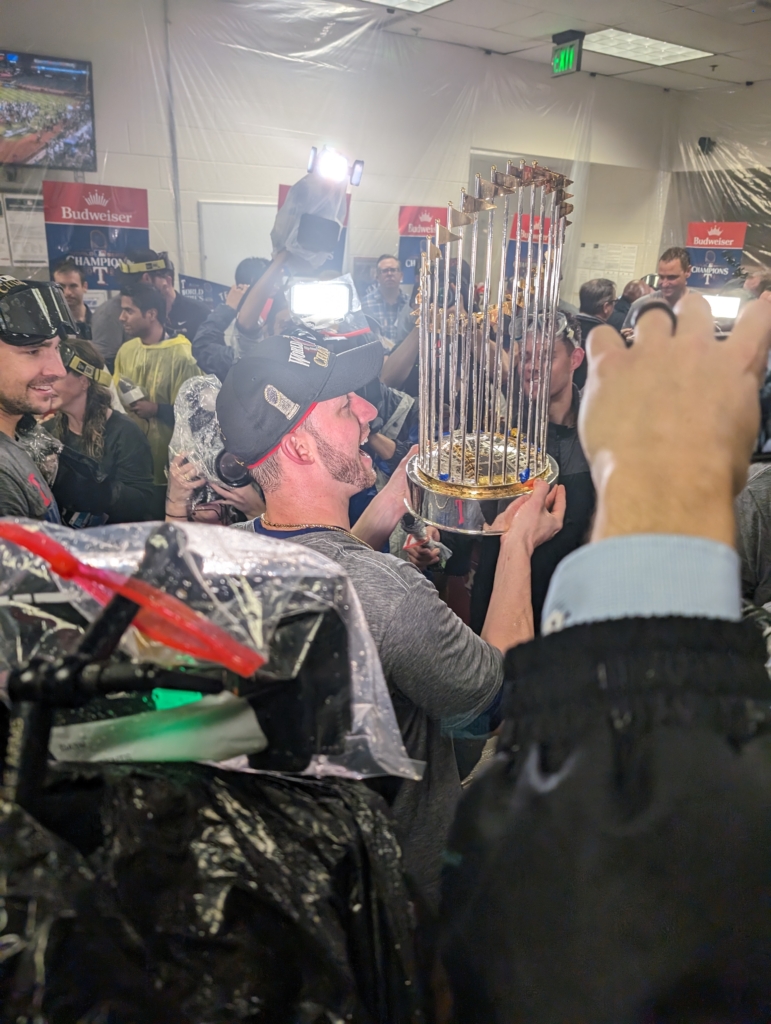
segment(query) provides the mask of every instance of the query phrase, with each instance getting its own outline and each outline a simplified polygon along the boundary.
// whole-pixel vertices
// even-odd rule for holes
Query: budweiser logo
[[[418,218],[419,222],[426,224],[432,222],[432,216],[428,210],[422,210]]]
[[[721,233],[721,228],[717,225],[715,225],[707,230],[707,236],[715,236],[720,237]]]
[[[85,203],[89,206],[95,206],[108,207],[108,198],[99,192],[94,191],[85,197]]]

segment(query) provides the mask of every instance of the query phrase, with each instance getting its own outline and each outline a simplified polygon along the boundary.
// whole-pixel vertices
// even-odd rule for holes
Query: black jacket
[[[67,431],[62,439],[65,447],[52,489],[62,514],[62,521],[77,528],[113,523],[147,521],[162,517],[153,480],[153,464],[149,443],[139,427],[126,415],[113,411],[104,426],[104,453],[98,463],[82,454],[82,438]],[[67,448],[75,451],[81,457],[70,460],[65,457]]]
[[[503,703],[505,719],[496,759],[462,800],[447,848],[441,928],[442,957],[454,991],[456,1022],[467,1024],[691,1024],[702,1022],[761,1024],[771,1019],[771,688],[764,664],[766,653],[760,632],[751,623],[672,618],[634,619],[577,626],[511,650],[507,656]]]

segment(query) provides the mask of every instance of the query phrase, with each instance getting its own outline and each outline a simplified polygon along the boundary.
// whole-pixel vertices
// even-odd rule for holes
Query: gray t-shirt
[[[0,516],[15,516],[60,523],[61,519],[56,502],[48,485],[37,467],[20,444],[0,431]]]
[[[292,542],[303,544],[336,561],[352,580],[376,644],[408,755],[427,762],[422,782],[403,781],[392,808],[398,827],[406,871],[415,879],[435,909],[438,902],[441,856],[461,791],[452,738],[442,733],[441,720],[461,717],[468,722],[490,707],[499,690],[503,679],[502,655],[470,630],[440,598],[434,586],[410,564],[392,556],[376,552],[344,534],[325,530],[292,537]]]
[[[102,303],[93,311],[91,324],[92,342],[105,360],[114,358],[118,350],[126,339],[124,330],[119,318],[121,311],[121,296],[115,296],[106,302]]]
[[[660,300],[667,301],[661,290],[656,290],[648,294],[644,295],[632,302],[624,321],[622,329],[626,329],[631,327],[631,321],[636,310],[654,300]],[[686,293],[689,291],[686,288]]]
[[[735,509],[737,525],[737,548],[741,561],[742,596],[760,607],[771,601],[771,464],[758,464],[750,467],[748,483],[735,501]]]

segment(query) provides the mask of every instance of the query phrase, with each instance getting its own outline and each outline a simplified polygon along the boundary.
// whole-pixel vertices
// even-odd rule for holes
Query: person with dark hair
[[[691,261],[687,249],[680,247],[670,247],[662,253],[659,259],[657,272],[659,281],[659,286],[657,290],[636,300],[631,305],[623,325],[623,330],[630,331],[632,327],[636,311],[649,302],[657,300],[666,302],[670,307],[674,307],[679,300],[688,292],[687,282],[691,272]]]
[[[236,270],[236,283],[230,290],[225,302],[212,311],[199,328],[192,342],[193,356],[204,373],[214,375],[223,381],[235,361],[247,354],[264,334],[278,333],[274,326],[276,315],[288,307],[282,289],[285,264],[289,255],[284,249],[269,262],[252,258],[241,262]],[[258,264],[264,264],[264,270],[251,281],[240,281],[239,276],[256,273],[259,269]]]
[[[108,371],[113,372],[116,353],[125,340],[124,330],[120,319],[121,311],[121,296],[117,295],[97,307],[92,316],[91,325],[91,340],[104,359]],[[151,249],[127,251],[125,258],[125,267],[138,266],[160,260],[160,254]],[[144,270],[133,272],[126,270],[119,270],[116,275],[121,285],[126,286],[140,283],[151,284],[150,274]]]
[[[61,288],[80,337],[88,341],[91,337],[92,312],[83,300],[88,290],[86,275],[84,269],[76,264],[71,258],[67,258],[56,265],[53,272],[53,280]]]
[[[147,437],[152,452],[157,500],[161,509],[165,500],[168,447],[174,428],[174,403],[181,384],[191,377],[201,375],[201,371],[193,358],[190,341],[181,334],[170,336],[164,327],[166,303],[162,295],[151,285],[141,283],[121,289],[121,320],[128,340],[120,348],[115,359],[114,380],[119,393],[130,395],[128,413]],[[144,393],[139,397],[131,394],[132,388]]]
[[[226,449],[249,470],[265,495],[266,513],[245,526],[262,535],[306,545],[342,564],[356,588],[375,641],[409,756],[427,762],[423,782],[402,782],[392,791],[394,816],[400,830],[405,867],[435,907],[445,837],[461,788],[451,740],[441,723],[471,721],[494,707],[500,684],[501,652],[533,634],[528,580],[531,551],[560,529],[565,492],[537,481],[532,495],[512,504],[495,522],[502,532],[500,565],[483,637],[476,637],[440,599],[434,587],[408,563],[376,550],[390,536],[403,514],[407,485],[404,461],[351,530],[349,499],[375,481],[371,458],[361,450],[377,409],[358,393],[377,377],[383,360],[382,346],[377,341],[336,354],[304,337],[273,337],[262,342],[256,354],[233,367],[217,397],[217,413]]]
[[[642,280],[635,280],[627,283],[611,314],[606,322],[620,332],[623,327],[625,319],[633,302],[645,295],[649,294],[654,290]]]
[[[579,292],[580,310],[578,318],[582,330],[582,334],[585,338],[592,328],[607,322],[614,309],[616,302],[616,283],[609,279],[591,279],[580,286]]]
[[[57,397],[52,386],[65,375],[56,323],[51,323],[47,315],[47,295],[41,295],[34,283],[0,275],[0,516],[17,516],[59,523],[61,519],[58,507],[46,479],[23,445],[19,443],[21,420],[49,414]],[[54,285],[44,284],[39,289],[57,292],[59,301],[67,308]],[[68,329],[74,334],[74,323]]]
[[[362,300],[362,311],[370,316],[378,323],[384,346],[390,350],[398,342],[397,322],[400,313],[408,300],[401,290],[403,275],[400,261],[389,254],[384,254],[377,260],[376,275],[376,287],[370,290]]]
[[[547,451],[556,460],[559,470],[559,480],[566,492],[566,511],[563,530],[534,553],[532,564],[532,601],[536,625],[540,622],[540,616],[552,576],[560,560],[586,542],[594,510],[595,494],[590,472],[578,435],[578,421],[580,394],[574,378],[577,370],[585,363],[585,352],[581,344],[581,330],[576,318],[569,314],[560,314],[564,319],[558,320],[550,382]],[[479,560],[474,578],[471,600],[471,626],[478,633],[483,627],[492,592],[498,558],[499,539],[495,537],[481,538]],[[529,393],[530,382],[526,374],[524,392]],[[528,336],[527,345],[532,346],[532,339]]]
[[[149,444],[142,430],[127,416],[111,409],[110,379],[101,356],[89,340],[74,339],[63,346],[66,375],[52,385],[59,401],[55,402],[56,416],[45,423],[46,430],[65,444],[65,451],[75,451],[82,459],[59,458],[59,467],[52,489],[65,524],[78,528],[114,523],[142,521],[159,518],[153,479],[153,462]]]
[[[249,257],[240,261],[235,271],[235,284],[250,286],[254,284],[263,275],[270,265],[270,261],[264,258],[254,257]]]
[[[165,318],[164,325],[171,335],[183,335],[192,341],[198,330],[209,314],[208,308],[204,303],[181,294],[175,288],[175,271],[172,261],[162,253],[166,265],[161,269],[149,271],[149,283],[161,293],[166,301]]]

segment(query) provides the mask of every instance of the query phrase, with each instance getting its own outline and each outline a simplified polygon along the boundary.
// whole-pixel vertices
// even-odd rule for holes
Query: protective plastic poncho
[[[164,340],[157,345],[145,346],[138,337],[123,344],[116,357],[114,378],[116,385],[121,378],[126,378],[145,390],[150,400],[162,405],[173,405],[180,387],[188,379],[203,374],[193,358],[190,341],[181,334]],[[172,424],[158,417],[146,420],[129,413],[148,438],[153,456],[154,474],[154,484],[165,487],[168,449],[173,430]]]

